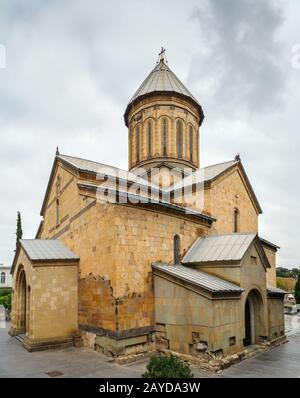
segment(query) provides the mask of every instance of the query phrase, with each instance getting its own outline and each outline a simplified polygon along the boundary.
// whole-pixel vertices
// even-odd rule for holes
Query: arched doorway
[[[260,337],[263,333],[262,334],[263,328],[263,316],[264,318],[263,309],[263,301],[261,295],[259,291],[254,289],[249,292],[245,303],[244,316],[245,331],[244,346],[247,346],[253,344],[258,344],[260,341]]]
[[[16,306],[17,330],[18,334],[25,334],[27,329],[27,290],[26,275],[24,269],[22,268],[19,273],[17,280],[16,292],[17,296],[16,298],[17,300]]]

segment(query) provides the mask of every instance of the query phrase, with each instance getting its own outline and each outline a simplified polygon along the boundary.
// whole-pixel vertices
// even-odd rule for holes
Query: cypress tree
[[[23,232],[22,230],[22,226],[21,215],[19,211],[17,213],[17,220],[16,237],[16,248],[17,248],[19,240],[22,239]]]

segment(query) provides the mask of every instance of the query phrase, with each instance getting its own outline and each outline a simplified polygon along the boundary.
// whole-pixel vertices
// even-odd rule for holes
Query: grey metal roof
[[[226,261],[241,261],[249,247],[257,235],[253,233],[236,233],[234,234],[208,236],[203,238],[199,238],[190,249],[183,258],[182,263],[186,264],[191,263],[211,262]]]
[[[156,92],[161,93],[175,93],[189,98],[193,100],[199,109],[202,116],[202,121],[204,117],[202,109],[199,103],[191,93],[185,86],[171,70],[167,64],[162,59],[151,72],[144,81],[135,93],[129,102],[129,103],[125,112],[125,122],[128,126],[127,119],[127,114],[129,110],[130,105],[138,99],[147,95],[152,94]]]
[[[79,260],[79,257],[66,247],[60,240],[54,239],[44,239],[46,240],[38,239],[21,239],[20,243],[30,260],[36,261],[39,260],[43,261],[50,260]]]
[[[110,175],[126,180],[130,182],[137,182],[143,185],[147,184],[154,188],[158,189],[160,188],[156,184],[147,182],[144,178],[139,177],[135,174],[129,171],[105,164],[89,160],[71,156],[60,154],[56,156],[59,160],[60,159],[74,167],[78,170],[85,172],[89,172],[99,174],[105,174]]]
[[[275,250],[276,251],[280,249],[281,248],[277,245],[263,238],[259,237],[260,240],[263,246],[266,246],[271,248]]]
[[[224,280],[220,278],[206,273],[198,270],[181,265],[169,265],[157,263],[151,265],[153,268],[164,272],[175,277],[200,287],[214,293],[220,292],[225,293],[230,293],[234,292],[241,293],[245,290],[230,282]]]
[[[116,167],[93,161],[85,159],[67,155],[60,154],[56,157],[60,159],[76,168],[77,170],[95,173],[115,172],[116,175],[129,181],[138,182],[142,184],[146,184],[146,180],[144,178],[138,177],[133,173]],[[233,160],[199,169],[196,175],[192,175],[186,177],[181,181],[175,184],[169,189],[171,190],[192,184],[193,183],[198,182],[198,177],[202,182],[203,176],[205,181],[211,180],[232,166],[238,163],[238,161]],[[147,184],[155,188],[160,188],[155,184],[151,183],[147,180]],[[196,176],[197,181],[195,181],[195,176]]]
[[[192,184],[210,181],[230,168],[234,165],[239,163],[239,161],[234,160],[230,160],[232,161],[229,161],[213,165],[198,169],[195,173],[189,175],[182,180],[174,184],[173,188],[174,190],[180,188],[191,185]]]
[[[144,206],[149,205],[154,205],[165,208],[180,212],[181,213],[185,213],[186,217],[194,216],[211,223],[217,219],[197,211],[191,208],[186,207],[177,205],[173,203],[161,200],[158,200],[154,198],[140,195],[131,193],[127,191],[117,190],[104,186],[88,183],[90,184],[78,183],[78,188],[88,189],[99,192],[104,191],[113,194],[118,193],[119,198],[126,198],[129,200],[118,202],[118,198],[116,198],[116,203],[127,203],[131,201],[132,204],[139,204]]]
[[[162,59],[144,81],[135,93],[131,99],[130,103],[134,101],[139,97],[154,92],[163,92],[165,91],[170,92],[174,92],[182,94],[191,98],[197,102],[191,93],[177,77],[170,69]]]
[[[269,285],[267,285],[267,290],[269,293],[282,294],[287,294],[287,292],[279,288]]]

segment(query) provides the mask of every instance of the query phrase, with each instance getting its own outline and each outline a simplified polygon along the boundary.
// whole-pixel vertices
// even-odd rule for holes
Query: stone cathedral
[[[162,51],[155,67],[133,96],[125,110],[124,121],[128,131],[128,171],[77,157],[56,153],[41,209],[41,221],[35,239],[20,241],[12,264],[13,284],[13,300],[11,334],[22,339],[24,347],[30,351],[73,345],[82,345],[117,358],[154,351],[175,352],[190,358],[204,358],[213,355],[223,358],[243,351],[247,345],[271,344],[285,340],[283,301],[284,292],[276,287],[276,253],[280,247],[259,236],[258,221],[262,209],[238,155],[234,159],[202,168],[199,154],[200,138],[204,117],[202,106],[171,70]]]

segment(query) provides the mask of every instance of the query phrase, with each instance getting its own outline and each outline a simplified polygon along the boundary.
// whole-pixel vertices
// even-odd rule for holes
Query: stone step
[[[14,336],[16,340],[17,340],[22,343],[23,343],[25,336],[25,334],[21,334],[21,335]]]

